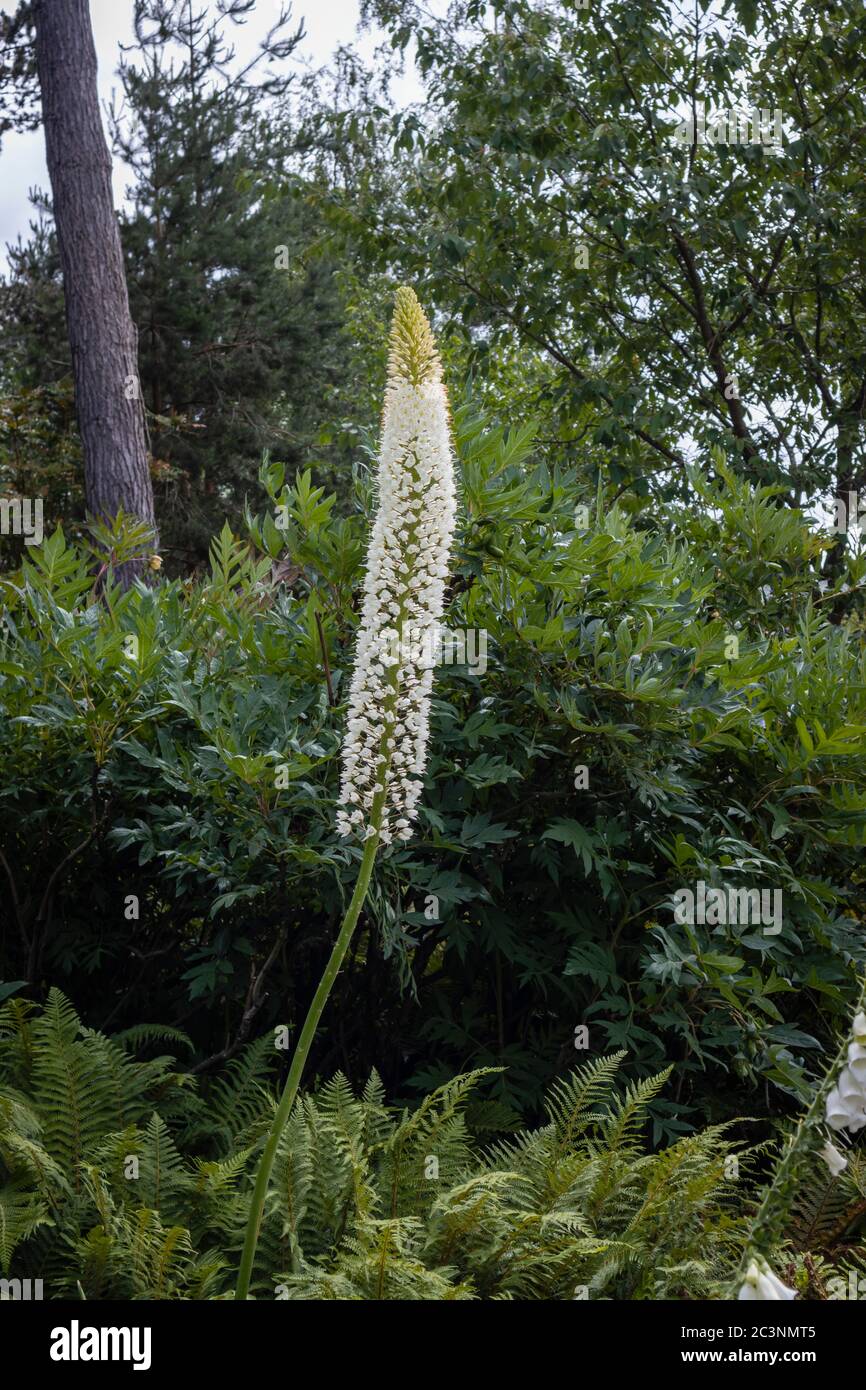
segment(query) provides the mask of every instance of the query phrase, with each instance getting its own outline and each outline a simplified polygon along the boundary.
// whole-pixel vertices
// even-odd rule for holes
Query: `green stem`
[[[248,1218],[235,1298],[244,1301],[248,1296],[265,1199],[280,1138],[295,1101],[304,1067],[323,1011],[347,950],[368,890],[379,840],[378,831],[368,839],[365,845],[355,889],[330,957],[315,995],[310,1005],[293,1058],[289,1073],[259,1165]]]

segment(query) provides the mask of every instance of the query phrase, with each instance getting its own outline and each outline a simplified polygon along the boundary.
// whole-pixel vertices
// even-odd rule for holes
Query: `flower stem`
[[[354,891],[330,957],[306,1017],[292,1061],[289,1073],[259,1165],[248,1218],[235,1298],[244,1301],[248,1295],[266,1195],[279,1141],[294,1104],[307,1057],[326,1003],[343,961],[367,893],[380,837],[375,832],[366,842]]]

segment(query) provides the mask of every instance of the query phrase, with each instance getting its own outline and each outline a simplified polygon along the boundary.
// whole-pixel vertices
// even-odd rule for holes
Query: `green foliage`
[[[524,1298],[714,1296],[755,1243],[806,1296],[828,1297],[832,1280],[862,1271],[863,1172],[856,1154],[840,1180],[814,1174],[815,1131],[785,1168],[775,1210],[737,1206],[724,1168],[731,1117],[757,1111],[766,1134],[802,1100],[862,977],[866,759],[863,548],[821,528],[828,498],[866,492],[864,464],[864,15],[856,0],[746,0],[676,16],[660,1],[595,0],[590,10],[523,0],[452,0],[445,23],[411,0],[364,0],[400,54],[412,43],[426,95],[412,110],[393,111],[381,76],[341,50],[333,84],[289,75],[296,37],[277,24],[264,49],[277,68],[230,73],[224,40],[249,5],[224,5],[214,24],[179,0],[135,0],[135,51],[119,72],[126,103],[111,128],[134,182],[121,227],[166,560],[126,592],[114,574],[146,541],[132,522],[84,527],[56,240],[42,221],[0,285],[0,492],[45,502],[45,543],[0,537],[0,878],[9,907],[0,942],[0,1263],[94,1297],[221,1297],[231,1287],[257,1146],[271,1119],[275,1037],[294,1041],[357,872],[357,852],[334,836],[337,766],[372,497],[370,428],[383,364],[380,309],[397,269],[422,289],[436,317],[452,391],[464,517],[448,581],[448,628],[485,641],[438,671],[419,834],[380,855],[362,921],[310,1060],[311,1086],[285,1131],[262,1234],[256,1291],[288,1298]],[[782,144],[676,142],[676,124],[697,99],[711,109],[767,107],[781,114]],[[781,931],[751,920],[679,920],[677,897],[701,883],[712,893],[781,893]],[[14,52],[0,86],[33,76],[22,16],[4,24]]]
[[[363,86],[322,99],[310,124],[323,149],[343,148],[342,177],[334,179],[324,154],[318,195],[348,255],[421,285],[489,401],[508,401],[515,418],[541,417],[549,462],[578,457],[584,470],[637,498],[688,496],[687,462],[720,446],[732,467],[755,482],[781,482],[792,505],[815,504],[826,491],[864,487],[863,322],[864,13],[859,0],[803,0],[783,7],[769,0],[675,10],[660,0],[594,0],[590,7],[519,0],[450,0],[446,19],[414,0],[365,0],[365,14],[382,24],[399,53],[412,48],[424,87],[423,99],[402,110]],[[757,108],[778,116],[782,137],[701,139],[680,122],[697,107],[711,129],[714,115]]]
[[[804,1069],[850,1006],[864,955],[859,909],[866,821],[862,559],[852,556],[835,589],[819,578],[827,538],[767,487],[750,488],[714,454],[711,473],[691,472],[701,505],[632,514],[570,469],[551,469],[534,454],[530,430],[488,425],[469,398],[454,411],[466,512],[449,583],[448,628],[487,635],[487,670],[468,659],[439,668],[420,835],[379,858],[365,918],[312,1061],[321,1076],[343,1064],[357,1083],[376,1066],[391,1094],[435,1089],[466,1061],[507,1070],[485,1084],[485,1105],[538,1115],[543,1091],[573,1053],[576,1027],[588,1026],[592,1053],[627,1047],[633,1080],[678,1061],[678,1099],[653,1101],[655,1139],[755,1108],[755,1084],[766,1080],[771,1114],[802,1094]],[[261,472],[265,506],[248,510],[249,543],[224,530],[212,543],[210,576],[109,592],[99,604],[86,555],[57,532],[3,582],[0,630],[0,744],[8,774],[0,794],[0,845],[15,918],[0,965],[4,979],[74,981],[94,1024],[182,1023],[198,1055],[233,1056],[251,1028],[298,1027],[355,877],[357,858],[333,833],[342,694],[353,651],[370,484],[360,467],[349,515],[311,477],[267,458]],[[710,888],[782,891],[782,931],[765,933],[756,922],[677,923],[674,893],[701,880]],[[832,605],[844,586],[850,613],[841,623]]]
[[[80,449],[75,427],[71,383],[68,379],[39,388],[23,389],[7,394],[7,385],[0,385],[0,497],[29,498],[32,504],[38,499],[42,509],[42,532],[47,535],[53,531],[61,517],[74,516],[82,507],[82,471]],[[20,563],[26,544],[24,537],[4,534],[0,537],[0,568],[7,569]],[[31,509],[31,526],[35,517]]]
[[[546,1124],[484,1149],[470,1131],[471,1097],[482,1073],[455,1077],[411,1110],[389,1106],[375,1074],[359,1096],[341,1075],[299,1101],[281,1141],[258,1254],[254,1289],[257,1296],[296,1299],[525,1299],[711,1297],[739,1254],[744,1224],[726,1164],[736,1147],[720,1126],[686,1137],[654,1155],[646,1151],[647,1104],[667,1073],[615,1094],[620,1055],[592,1062],[560,1081],[549,1099]],[[44,1279],[49,1297],[81,1292],[88,1298],[219,1298],[229,1294],[255,1165],[254,1144],[240,1145],[218,1125],[207,1132],[208,1156],[191,1152],[202,1118],[242,1098],[261,1055],[257,1044],[247,1066],[201,1089],[167,1059],[135,1061],[112,1039],[83,1027],[68,1001],[54,989],[42,1011],[20,1000],[0,1007],[0,1252],[4,1273]],[[273,1112],[271,1096],[262,1088],[247,1131],[262,1134]],[[124,1077],[118,1110],[117,1073]]]

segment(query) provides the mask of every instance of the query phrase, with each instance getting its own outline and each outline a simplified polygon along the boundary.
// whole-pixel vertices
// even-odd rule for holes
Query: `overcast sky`
[[[48,189],[42,130],[30,133],[6,135],[0,153],[0,272],[7,267],[6,244],[16,241],[19,233],[27,240],[29,223],[35,215],[29,201],[29,190],[34,187]],[[375,46],[376,36],[368,34],[357,40],[358,0],[293,0],[294,24],[303,19],[306,36],[296,54],[315,68],[326,62],[338,45],[356,41],[360,52],[370,54]],[[89,0],[98,59],[100,96],[105,103],[117,85],[116,72],[120,43],[131,43],[132,0]],[[241,58],[254,53],[259,40],[278,16],[281,0],[259,0],[244,27],[227,26],[227,33]],[[114,161],[115,204],[121,203],[127,178],[123,166]],[[417,93],[417,82],[411,77],[395,89],[399,95],[410,98]],[[15,7],[0,4],[0,10]]]

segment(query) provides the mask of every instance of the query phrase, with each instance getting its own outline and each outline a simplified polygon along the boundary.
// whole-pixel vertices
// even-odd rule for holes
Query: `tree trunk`
[[[866,398],[866,382],[856,399],[839,411],[837,423],[835,504],[837,516],[845,518],[849,526],[860,526],[860,504],[866,501],[863,490],[866,477],[859,455],[859,441],[863,426],[862,415]],[[824,575],[832,584],[838,584],[845,567],[849,542],[849,533],[837,534],[825,560]],[[846,595],[839,598],[834,605],[832,615],[835,621],[842,621],[850,609],[850,600]],[[853,503],[853,514],[849,509],[849,498]]]
[[[64,286],[67,325],[73,368],[76,409],[84,456],[86,507],[92,516],[109,522],[120,510],[153,528],[156,540],[153,498],[137,359],[137,337],[130,313],[119,231],[113,205],[110,156],[101,122],[97,88],[97,65],[87,0],[38,0],[35,7],[37,67],[41,91],[47,162]],[[121,567],[120,578],[126,583],[145,565],[144,558]]]

